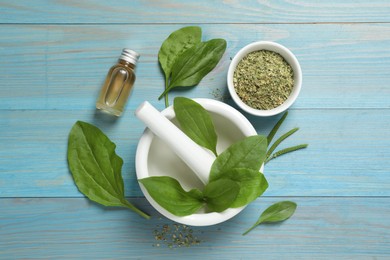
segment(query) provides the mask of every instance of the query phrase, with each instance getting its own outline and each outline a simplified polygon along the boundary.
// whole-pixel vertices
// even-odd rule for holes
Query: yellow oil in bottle
[[[135,80],[135,75],[134,70],[139,57],[139,54],[129,49],[123,49],[121,56],[119,58],[118,63],[111,67],[108,73],[102,88],[98,99],[96,103],[96,108],[105,112],[107,112],[116,116],[120,116],[123,112],[129,96],[133,87]]]

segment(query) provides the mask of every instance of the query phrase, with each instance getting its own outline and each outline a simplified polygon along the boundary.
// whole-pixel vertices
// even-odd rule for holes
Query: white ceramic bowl
[[[289,108],[295,101],[298,96],[301,89],[302,79],[302,73],[300,65],[296,57],[290,50],[283,46],[279,44],[274,42],[264,41],[258,41],[250,44],[241,49],[234,57],[229,67],[227,78],[227,82],[229,91],[232,98],[239,107],[245,111],[253,115],[266,117],[267,116],[272,116],[283,112]],[[269,110],[261,110],[253,108],[244,103],[237,94],[234,88],[233,79],[234,72],[238,64],[246,55],[250,53],[259,50],[267,50],[275,52],[279,54],[289,63],[293,70],[294,74],[294,84],[292,92],[286,101],[281,105],[273,109]]]
[[[182,160],[172,151],[167,146],[163,141],[156,136],[147,128],[146,128],[138,144],[136,155],[136,168],[137,178],[140,179],[152,176],[169,176],[177,179],[186,190],[193,188],[198,188],[202,189],[203,184]],[[252,125],[240,112],[228,105],[219,101],[208,99],[193,99],[203,106],[211,114],[216,130],[218,137],[217,149],[218,153],[222,152],[233,143],[249,136],[258,134]],[[189,216],[179,217],[172,214],[163,208],[153,200],[144,187],[140,185],[142,191],[147,199],[156,210],[166,217],[176,222],[188,225],[197,226],[207,226],[217,224],[227,220],[238,214],[244,207],[231,209],[228,209],[220,213],[213,212],[211,213],[206,213],[202,210]],[[161,112],[161,113],[177,125],[174,112],[172,105]]]

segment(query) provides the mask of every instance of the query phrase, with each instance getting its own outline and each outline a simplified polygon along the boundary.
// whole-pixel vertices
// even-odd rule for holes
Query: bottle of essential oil
[[[121,54],[118,60],[117,64],[110,68],[96,104],[96,108],[117,116],[120,116],[122,113],[132,89],[135,79],[135,75],[134,70],[137,63],[139,57],[138,53],[132,50],[128,49],[123,49]]]

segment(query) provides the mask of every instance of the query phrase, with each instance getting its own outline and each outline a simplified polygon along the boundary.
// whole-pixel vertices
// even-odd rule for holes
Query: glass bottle
[[[127,102],[129,96],[133,87],[135,79],[135,75],[134,70],[140,55],[136,52],[132,50],[124,48],[118,60],[117,64],[111,67],[109,71],[101,91],[98,99],[96,103],[96,108],[114,115],[119,116],[121,115]]]

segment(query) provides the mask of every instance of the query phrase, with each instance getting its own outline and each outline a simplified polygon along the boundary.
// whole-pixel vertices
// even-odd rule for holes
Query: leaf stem
[[[150,219],[151,218],[150,215],[147,214],[142,211],[129,202],[126,199],[121,202],[125,205],[124,206],[130,209],[139,215],[146,219]]]
[[[242,234],[243,236],[247,234],[257,226],[257,224],[256,224],[251,227],[246,231]]]
[[[288,114],[288,112],[287,110],[284,114],[275,125],[267,137],[267,141],[268,145],[269,146],[274,136],[278,130],[280,126],[281,126]]]
[[[304,148],[308,147],[308,144],[301,144],[299,145],[283,149],[276,152],[267,158],[264,163],[266,164],[267,163],[271,160],[277,157],[300,149],[304,149]]]
[[[161,95],[159,96],[158,100],[160,100],[163,96],[167,96],[166,95],[170,89],[171,88],[165,88],[165,89]]]
[[[165,97],[165,107],[167,108],[169,105],[168,92],[167,92],[164,97]],[[170,79],[166,78],[165,83],[165,89],[164,93],[167,89],[169,84],[169,80]]]
[[[294,133],[300,129],[298,128],[294,128],[284,134],[276,140],[272,146],[270,147],[267,153],[266,158],[268,158],[278,146],[279,144]]]
[[[166,93],[165,96],[165,106],[166,108],[170,106],[169,105],[168,93]]]

